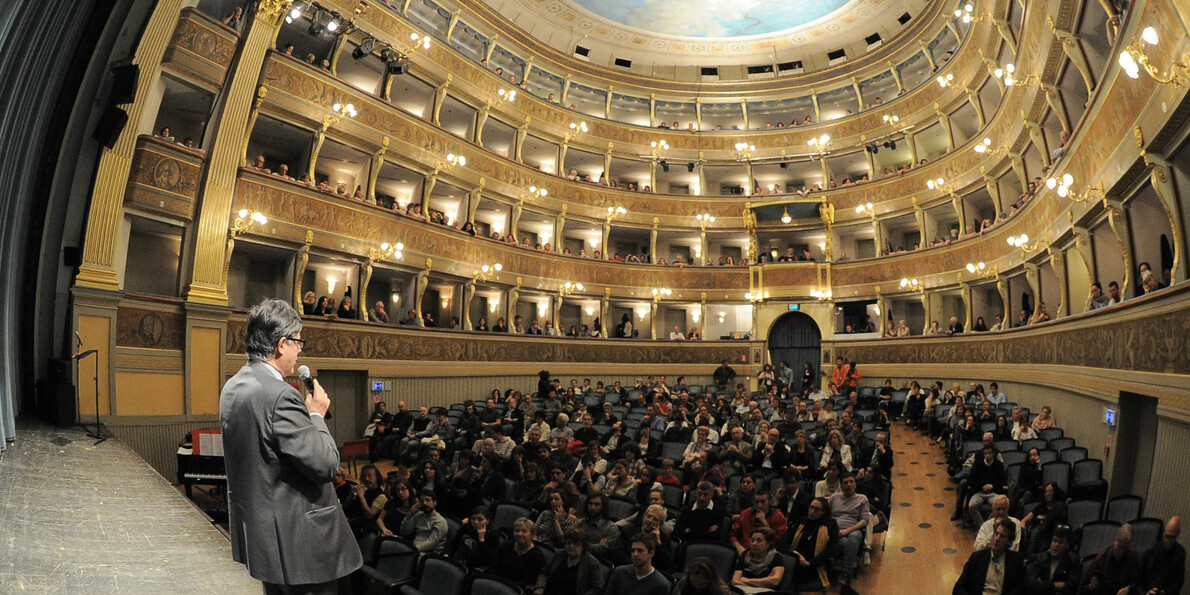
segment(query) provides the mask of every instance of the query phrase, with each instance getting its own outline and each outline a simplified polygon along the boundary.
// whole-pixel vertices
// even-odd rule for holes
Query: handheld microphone
[[[302,380],[304,385],[311,394],[314,392],[314,381],[309,368],[305,365],[298,366],[297,373],[298,377]],[[332,418],[332,413],[328,410],[324,416],[324,419],[329,420]]]
[[[305,365],[298,366],[297,373],[298,377],[302,380],[305,387],[312,393],[314,390],[314,381],[309,368]]]

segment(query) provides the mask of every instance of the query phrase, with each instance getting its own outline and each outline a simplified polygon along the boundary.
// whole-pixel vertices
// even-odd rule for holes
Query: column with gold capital
[[[117,274],[118,230],[123,216],[123,200],[139,131],[137,124],[144,119],[145,111],[151,107],[146,93],[142,93],[137,102],[125,107],[130,125],[125,127],[111,150],[103,151],[100,157],[92,191],[83,246],[83,258],[75,282],[81,286],[113,290],[120,288]],[[180,0],[159,0],[146,25],[132,62],[140,67],[137,89],[148,89],[158,80],[161,62],[171,39],[184,3]],[[222,231],[226,231],[227,215],[225,210]]]
[[[291,0],[261,0],[254,16],[247,26],[238,54],[229,68],[227,82],[209,120],[213,128],[206,166],[200,181],[198,213],[194,233],[188,235],[193,243],[187,248],[193,255],[186,295],[186,300],[219,305],[227,304],[226,278],[223,271],[228,247],[228,224],[240,161],[243,136],[252,110],[255,88],[260,78],[267,51],[273,47],[283,16],[292,4]]]

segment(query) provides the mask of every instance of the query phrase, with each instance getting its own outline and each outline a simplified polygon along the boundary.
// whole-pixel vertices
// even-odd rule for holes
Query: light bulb
[[[1062,179],[1063,185],[1068,186],[1073,185],[1074,178],[1071,174],[1068,173],[1063,175]]]
[[[241,209],[238,213],[239,218],[243,218],[247,217],[248,213],[247,209]]]
[[[1150,45],[1154,45],[1158,44],[1159,40],[1157,32],[1155,28],[1151,26],[1144,28],[1142,33],[1142,37],[1143,41]]]

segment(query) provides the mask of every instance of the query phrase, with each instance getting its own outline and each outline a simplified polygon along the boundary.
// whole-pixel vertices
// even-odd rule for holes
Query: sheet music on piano
[[[220,457],[224,456],[221,432],[219,429],[201,429],[192,431],[192,439],[194,447],[194,454],[205,456],[215,456]]]

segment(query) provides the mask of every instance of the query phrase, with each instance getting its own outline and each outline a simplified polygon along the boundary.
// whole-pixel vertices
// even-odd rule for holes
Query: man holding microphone
[[[251,309],[244,342],[249,362],[224,385],[220,398],[220,417],[228,481],[229,519],[233,559],[246,565],[250,576],[262,581],[265,594],[336,594],[338,580],[362,566],[361,556],[331,483],[340,463],[336,444],[324,421],[331,402],[317,381],[308,381],[309,393],[304,397],[283,379],[295,374],[297,357],[305,345],[301,337],[302,324],[298,313],[283,300],[267,299]]]

